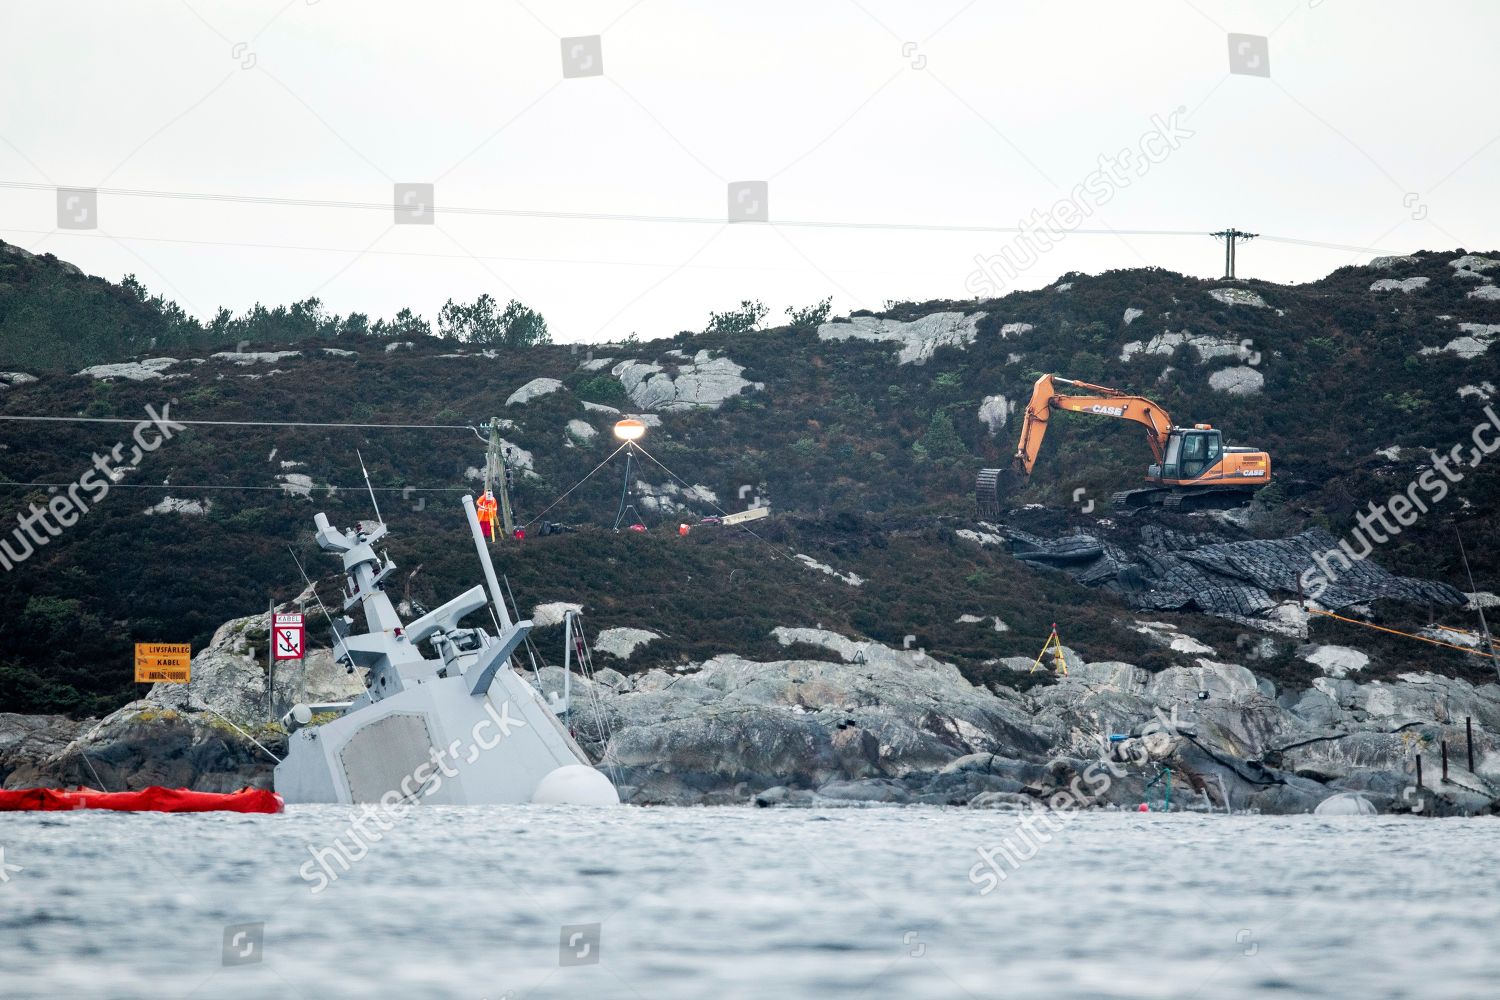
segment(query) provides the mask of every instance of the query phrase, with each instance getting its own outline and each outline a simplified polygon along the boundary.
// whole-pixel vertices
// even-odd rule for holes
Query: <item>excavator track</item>
[[[1253,492],[1240,487],[1221,487],[1205,486],[1192,488],[1164,487],[1149,487],[1120,491],[1113,494],[1112,503],[1116,509],[1132,510],[1159,505],[1163,510],[1183,513],[1201,510],[1227,510],[1241,506],[1248,502]]]
[[[1248,490],[1242,487],[1216,487],[1207,486],[1188,489],[1175,489],[1161,501],[1164,510],[1183,512],[1202,510],[1229,510],[1248,504],[1255,490]]]
[[[1160,487],[1148,487],[1119,491],[1115,492],[1112,496],[1112,504],[1117,509],[1132,510],[1163,503],[1164,495],[1170,491]]]

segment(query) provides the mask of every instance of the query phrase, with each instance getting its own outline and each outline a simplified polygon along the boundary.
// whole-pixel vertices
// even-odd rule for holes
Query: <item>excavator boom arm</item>
[[[1170,415],[1158,405],[1145,397],[1123,393],[1118,390],[1046,374],[1038,378],[1024,413],[1020,437],[1012,465],[1016,473],[1029,477],[1046,433],[1049,417],[1054,409],[1106,416],[1137,422],[1145,426],[1148,443],[1158,463],[1163,462],[1167,438],[1173,426]],[[1058,391],[1059,386],[1082,390],[1082,394],[1068,395]]]

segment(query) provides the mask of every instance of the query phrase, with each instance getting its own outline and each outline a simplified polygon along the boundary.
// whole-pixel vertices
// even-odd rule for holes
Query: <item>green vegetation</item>
[[[927,455],[933,458],[951,458],[967,454],[967,450],[958,435],[951,418],[946,412],[940,411],[932,416],[926,433],[921,441],[921,445]]]
[[[736,334],[749,332],[757,328],[768,312],[767,307],[758,300],[743,300],[737,309],[711,313],[709,322],[704,332],[708,334]]]
[[[601,374],[579,381],[573,389],[580,399],[619,408],[624,405],[627,399],[623,384],[618,379],[606,374]]]
[[[513,299],[501,310],[496,310],[496,301],[489,294],[481,294],[472,305],[464,305],[449,299],[438,313],[438,336],[448,339],[488,346],[526,347],[550,343],[551,339],[545,319],[538,313]]]
[[[433,336],[431,325],[407,307],[390,319],[372,319],[358,312],[342,316],[328,312],[317,297],[271,308],[257,303],[238,316],[222,306],[206,324],[187,314],[178,304],[150,291],[132,274],[116,284],[88,275],[48,254],[32,255],[18,247],[0,242],[0,357],[8,368],[32,372],[69,371],[146,354],[155,356],[237,349],[241,346],[292,345],[310,341],[408,340]],[[470,305],[448,301],[439,315],[439,336],[489,346],[529,346],[551,343],[546,321],[539,313],[512,299],[503,309],[486,293]]]
[[[804,307],[788,307],[785,312],[789,319],[789,326],[795,329],[814,329],[827,321],[831,310],[832,297],[827,297],[812,305]]]

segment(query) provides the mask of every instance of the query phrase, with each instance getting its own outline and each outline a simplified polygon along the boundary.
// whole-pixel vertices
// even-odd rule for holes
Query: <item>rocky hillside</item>
[[[826,323],[625,343],[493,350],[426,337],[378,338],[345,323],[308,326],[325,334],[277,343],[207,343],[202,332],[170,349],[171,306],[6,248],[0,295],[0,413],[134,419],[168,406],[174,419],[465,425],[499,417],[521,470],[515,501],[533,536],[498,547],[497,561],[523,607],[568,600],[583,605],[591,630],[638,629],[651,635],[601,658],[626,675],[703,663],[723,654],[773,662],[785,656],[776,628],[821,628],[855,640],[928,650],[972,684],[1025,691],[1049,678],[1008,668],[1006,658],[1034,658],[1053,623],[1086,660],[1125,661],[1147,672],[1249,662],[1282,696],[1343,670],[1368,681],[1429,672],[1481,683],[1495,675],[1483,658],[1322,618],[1286,621],[1287,580],[1262,579],[1265,601],[1249,615],[1210,615],[1195,601],[1143,603],[1125,590],[1016,550],[1016,531],[1050,543],[1079,533],[1139,555],[1144,527],[1208,544],[1293,538],[1313,529],[1343,538],[1366,505],[1407,489],[1435,452],[1468,447],[1500,380],[1493,342],[1500,334],[1500,258],[1457,251],[1385,259],[1300,286],[1203,281],[1153,269],[1066,276],[1051,287],[991,301],[907,303]],[[182,640],[204,648],[219,625],[303,590],[288,544],[332,597],[334,564],[310,543],[314,511],[343,523],[371,515],[355,452],[362,452],[388,522],[400,596],[429,608],[472,584],[478,572],[455,498],[474,486],[485,445],[465,430],[189,427],[127,469],[89,512],[39,545],[10,535],[20,515],[65,493],[119,442],[130,456],[130,424],[0,423],[0,536],[29,555],[0,577],[0,709],[100,717],[132,699],[130,643]],[[1111,513],[1108,494],[1137,483],[1150,456],[1134,426],[1071,415],[1057,418],[1031,484],[999,522],[978,523],[971,494],[976,469],[1003,464],[1014,445],[1014,413],[1038,374],[1048,371],[1150,394],[1183,423],[1208,422],[1273,454],[1278,480],[1244,516]],[[1405,630],[1476,626],[1453,530],[1461,525],[1479,590],[1496,588],[1500,472],[1483,460],[1372,558],[1392,576],[1430,582],[1447,601],[1369,593],[1351,613]],[[610,532],[624,471],[618,459],[563,497],[614,449],[609,427],[625,412],[652,424],[644,445],[661,464],[633,467],[630,497],[649,533]],[[775,513],[750,531],[703,526],[680,538],[676,524],[760,501]],[[53,337],[63,359],[86,341],[88,365],[45,364],[35,338]],[[541,520],[578,528],[539,538]],[[561,637],[539,629],[543,649]]]

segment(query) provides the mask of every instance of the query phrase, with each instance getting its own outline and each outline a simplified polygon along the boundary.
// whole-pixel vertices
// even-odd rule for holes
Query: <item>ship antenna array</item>
[[[384,523],[378,507],[378,503],[375,496],[375,492],[369,478],[368,473],[362,458],[362,455],[357,448],[356,453],[361,466],[361,470],[371,498],[377,521],[382,524]]]

